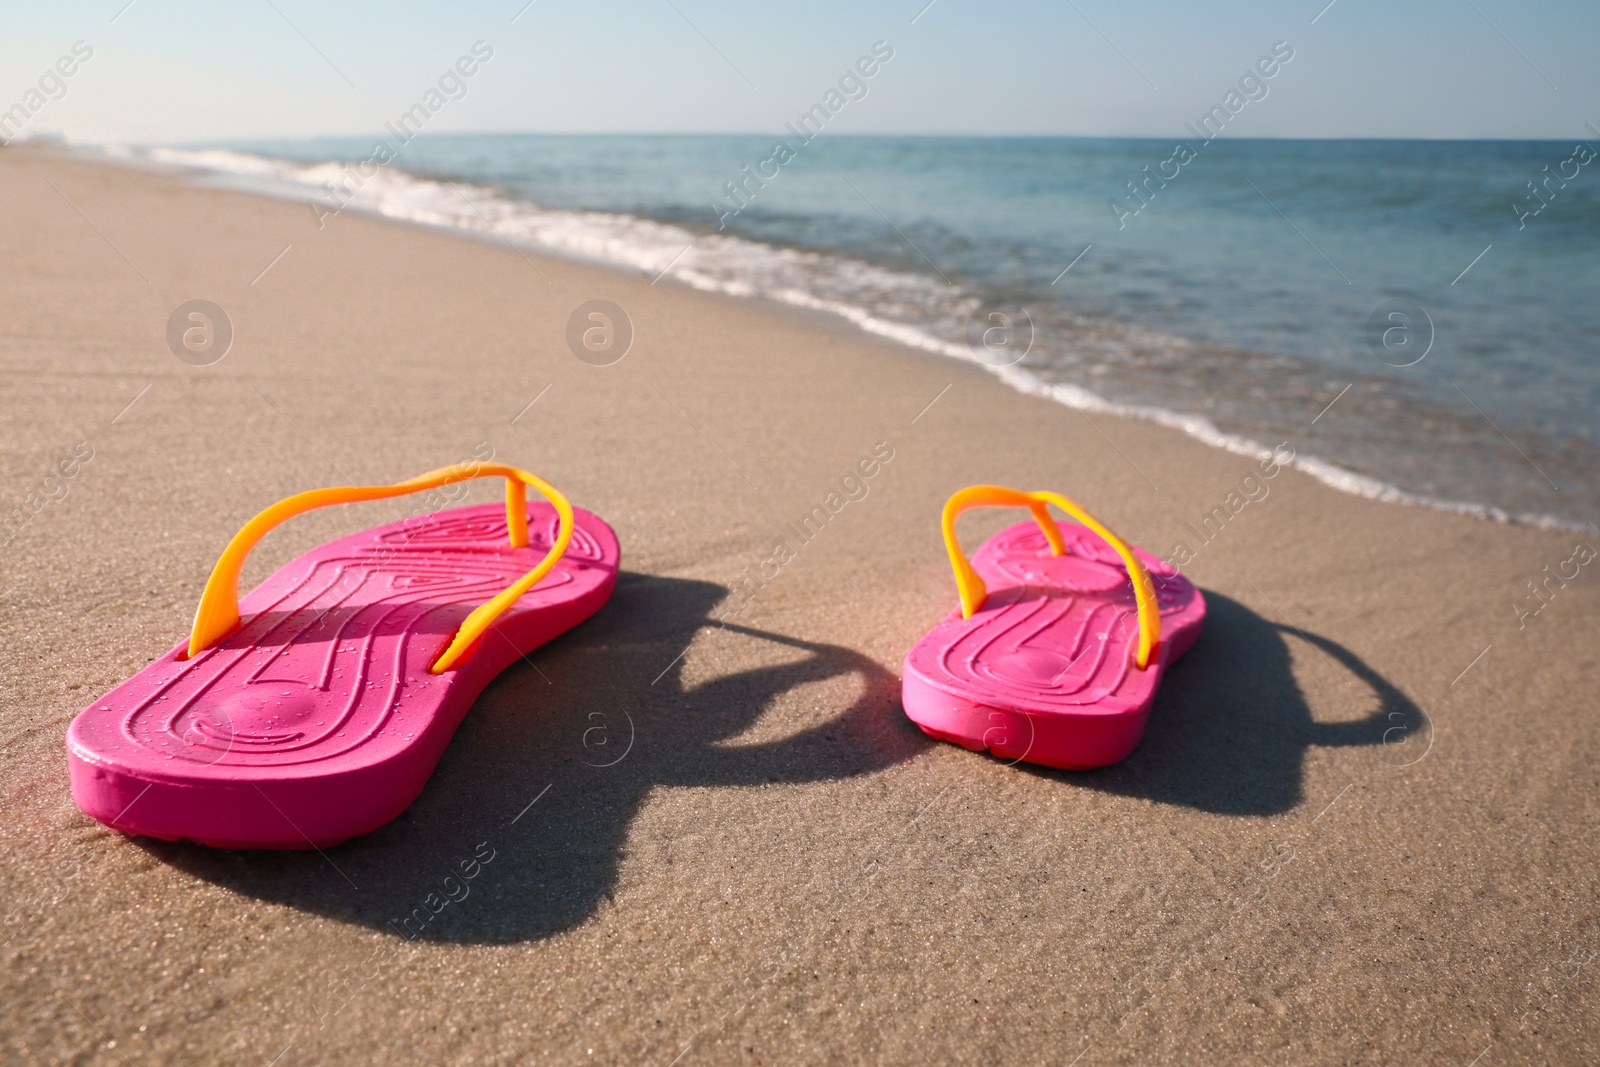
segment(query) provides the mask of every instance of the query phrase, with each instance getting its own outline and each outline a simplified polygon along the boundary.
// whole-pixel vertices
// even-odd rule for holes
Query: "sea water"
[[[1288,443],[1306,470],[1347,491],[1505,518],[1586,528],[1600,519],[1600,162],[1589,142],[1501,142],[1016,138],[786,136],[783,154],[770,136],[419,135],[404,143],[387,129],[375,137],[140,149],[145,157],[307,202],[308,219],[325,226],[347,209],[468,231],[710,290],[816,309],[903,343],[989,365],[1009,384],[1084,409],[1147,416],[1241,453]]]

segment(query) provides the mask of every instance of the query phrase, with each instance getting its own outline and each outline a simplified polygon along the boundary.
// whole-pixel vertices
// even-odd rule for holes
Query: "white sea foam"
[[[841,317],[864,331],[901,344],[984,366],[1015,390],[1083,411],[1143,420],[1180,431],[1208,445],[1257,460],[1272,455],[1272,448],[1250,438],[1224,431],[1203,416],[1153,406],[1114,402],[1078,385],[1050,381],[1019,366],[993,367],[978,359],[961,339],[966,318],[981,305],[978,298],[959,289],[841,256],[768,245],[718,233],[697,233],[676,225],[622,213],[545,208],[485,186],[431,179],[386,166],[365,177],[352,165],[339,162],[298,163],[229,150],[153,148],[146,155],[151,162],[229,176],[258,191],[320,203],[324,212],[346,208],[410,222],[473,233],[538,250],[670,278],[699,290],[765,299]],[[1509,512],[1490,505],[1420,495],[1316,457],[1297,453],[1291,466],[1339,491],[1378,501],[1423,507],[1487,520],[1550,529],[1585,529],[1554,516]]]

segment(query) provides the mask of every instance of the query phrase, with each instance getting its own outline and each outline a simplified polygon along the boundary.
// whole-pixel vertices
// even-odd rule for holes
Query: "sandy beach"
[[[1599,534],[1534,529],[1361,499],[1147,423],[1089,414],[1012,391],[982,367],[875,341],[835,321],[347,212],[320,220],[304,206],[32,148],[2,149],[0,475],[6,513],[0,694],[5,806],[0,822],[3,1060],[30,1063],[1144,1063],[1581,1063],[1600,1045],[1596,676],[1600,599]],[[227,538],[261,507],[304,488],[394,481],[487,453],[545,476],[618,531],[625,573],[602,613],[497,679],[467,719],[420,800],[384,830],[324,852],[229,852],[120,836],[79,813],[69,796],[63,735],[74,714],[185,636],[205,577]],[[1210,604],[1204,635],[1164,681],[1143,743],[1124,764],[1085,774],[1013,766],[924,738],[898,707],[901,657],[956,601],[937,518],[947,494],[975,481],[1066,491],[1138,545],[1183,561]],[[245,570],[246,588],[310,546],[408,513],[403,500],[309,514],[268,537]],[[168,317],[197,298],[224,308],[234,335],[225,358],[195,367],[168,350]],[[592,299],[623,308],[634,334],[625,358],[596,367],[568,349],[568,317]],[[467,857],[481,862],[469,890],[410,939],[395,928]],[[835,492],[846,499],[809,541],[791,529]],[[969,546],[1018,515],[986,511],[962,522]],[[1527,585],[1573,565],[1536,600]],[[794,558],[764,569],[782,539]],[[844,485],[871,458],[875,475]]]

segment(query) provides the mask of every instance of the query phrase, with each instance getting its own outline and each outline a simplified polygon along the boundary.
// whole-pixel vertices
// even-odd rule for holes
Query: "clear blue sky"
[[[0,43],[0,111],[18,103],[74,41],[87,41],[94,55],[30,121],[30,130],[85,141],[155,142],[371,134],[412,104],[478,39],[495,54],[428,129],[588,132],[773,132],[817,100],[876,39],[890,42],[896,58],[871,81],[868,101],[844,109],[839,132],[1171,136],[1221,98],[1274,41],[1289,41],[1296,57],[1228,130],[1228,136],[1320,137],[1576,138],[1600,118],[1600,5],[1590,0],[1410,0],[1403,4],[1365,0],[1190,3],[1077,0],[1048,3],[963,0],[856,2],[845,0],[601,0],[505,0],[476,4],[240,0],[228,3],[106,0],[93,3],[11,4]]]

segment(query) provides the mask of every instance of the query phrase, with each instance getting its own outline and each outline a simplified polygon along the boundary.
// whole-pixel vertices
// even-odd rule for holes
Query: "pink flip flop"
[[[73,799],[87,815],[124,832],[232,848],[319,849],[376,829],[394,819],[417,797],[477,695],[504,667],[595,613],[612,592],[621,558],[611,528],[532,474],[501,464],[471,463],[435,471],[393,486],[332,488],[297,494],[259,513],[228,544],[206,585],[189,639],[79,713],[66,736]],[[431,512],[354,534],[315,549],[284,566],[239,602],[238,577],[246,555],[271,528],[315,507],[400,496],[481,477],[507,478],[506,505],[469,506]],[[550,503],[527,504],[526,486],[536,488]]]
[[[1025,493],[996,486],[973,486],[959,491],[944,505],[942,525],[962,604],[908,653],[904,663],[903,704],[907,715],[928,735],[1006,759],[1066,769],[1089,769],[1125,759],[1140,740],[1164,670],[1194,644],[1205,616],[1205,603],[1199,591],[1170,565],[1126,543],[1067,497],[1047,492]],[[955,522],[960,512],[976,505],[1029,507],[1036,522],[1012,525],[991,537],[968,563],[956,537]],[[1083,524],[1056,523],[1048,511],[1052,502]]]

